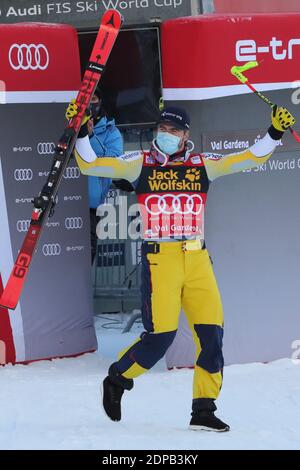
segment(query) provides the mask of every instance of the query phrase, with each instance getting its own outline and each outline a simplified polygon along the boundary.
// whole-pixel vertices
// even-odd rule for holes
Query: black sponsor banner
[[[62,23],[67,23],[72,24],[77,27],[88,26],[95,26],[99,24],[99,19],[106,10],[112,8],[119,10],[124,17],[127,24],[140,23],[144,23],[157,18],[162,20],[199,13],[200,7],[200,0],[88,0],[80,1],[76,0],[56,2],[36,2],[29,0],[2,0],[0,7],[0,19],[1,23],[13,23],[23,21],[32,21]]]

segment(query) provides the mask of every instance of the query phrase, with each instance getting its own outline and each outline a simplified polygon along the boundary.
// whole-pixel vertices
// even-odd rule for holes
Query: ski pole
[[[247,85],[250,90],[254,93],[269,106],[270,106],[273,110],[276,105],[273,103],[265,96],[260,92],[254,88],[254,86],[250,83],[248,79],[244,74],[244,72],[248,70],[256,67],[259,65],[257,61],[252,61],[248,62],[242,66],[236,66],[236,65],[231,68],[231,74],[235,76],[241,83]],[[295,140],[299,143],[300,143],[300,137],[295,130],[291,127],[289,127],[289,129]]]

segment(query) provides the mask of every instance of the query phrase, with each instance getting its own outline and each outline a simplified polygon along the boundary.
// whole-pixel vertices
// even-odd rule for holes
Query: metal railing
[[[115,229],[114,237],[110,238],[98,239],[93,281],[94,289],[94,298],[103,301],[103,310],[109,311],[109,302],[123,301],[130,301],[132,310],[140,306],[140,260],[141,240],[133,240],[128,237],[124,239],[124,226],[122,238],[120,236],[120,211],[124,211],[128,207],[136,202],[136,196],[133,194],[128,194],[116,189],[111,189],[106,200],[104,205],[98,208],[97,213],[100,217],[100,220],[104,221],[104,215],[105,211],[115,209],[115,220],[106,223]],[[127,215],[127,226],[132,220],[132,216]],[[126,220],[123,213],[122,221]]]

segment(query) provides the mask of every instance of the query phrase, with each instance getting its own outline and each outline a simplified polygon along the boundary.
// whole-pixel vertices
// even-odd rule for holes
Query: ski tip
[[[19,302],[20,298],[20,296],[15,289],[12,292],[10,288],[8,289],[4,289],[0,298],[0,307],[11,310],[15,310]]]
[[[124,20],[123,16],[121,14],[118,10],[112,9],[110,9],[106,11],[103,16],[103,23],[108,26],[110,25],[114,28],[119,29],[121,26]]]
[[[17,306],[18,305],[14,302],[11,302],[7,300],[6,299],[1,297],[0,300],[0,308],[12,310],[15,310]]]

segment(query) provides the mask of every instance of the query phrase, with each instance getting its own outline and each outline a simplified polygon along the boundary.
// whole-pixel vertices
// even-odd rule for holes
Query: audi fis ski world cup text
[[[34,4],[29,7],[25,7],[9,6],[6,10],[2,8],[0,10],[0,16],[8,18],[31,17],[32,19],[42,17],[46,15],[66,15],[72,13],[95,13],[104,8],[105,10],[112,9],[120,10],[124,12],[127,10],[156,8],[171,8],[176,9],[182,6],[187,0],[91,0],[84,0],[86,1],[66,2],[51,2]]]

